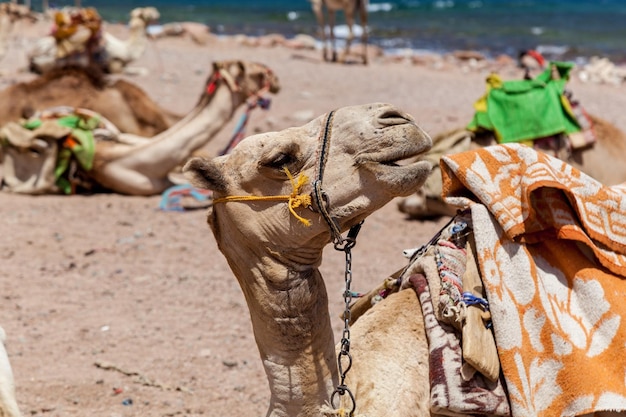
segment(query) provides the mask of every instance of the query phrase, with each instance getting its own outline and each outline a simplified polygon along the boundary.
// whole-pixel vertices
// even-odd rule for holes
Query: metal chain
[[[318,162],[313,188],[312,196],[321,215],[328,225],[330,230],[331,240],[336,250],[345,252],[346,261],[345,270],[345,280],[344,301],[345,305],[344,318],[344,327],[340,351],[337,358],[340,382],[333,392],[330,401],[332,406],[336,408],[334,401],[337,395],[342,396],[348,394],[352,402],[352,407],[347,416],[352,417],[356,408],[354,395],[345,384],[345,378],[352,365],[352,358],[349,352],[350,346],[350,331],[349,324],[351,315],[350,306],[352,295],[350,288],[352,279],[351,264],[352,260],[351,249],[356,245],[356,238],[360,230],[363,221],[351,227],[346,238],[342,238],[339,226],[331,216],[327,206],[330,206],[328,195],[322,189],[323,174],[329,150],[333,119],[335,111],[331,111],[326,118],[324,129],[320,131],[320,146],[318,150]],[[344,369],[344,362],[347,363]]]
[[[347,238],[343,241],[344,245],[342,248],[337,242],[334,249],[345,252],[345,274],[344,272],[345,287],[343,295],[345,305],[343,317],[344,319],[344,329],[342,335],[340,351],[337,358],[340,381],[331,396],[331,405],[336,408],[334,401],[337,395],[341,396],[348,394],[352,403],[352,407],[347,416],[352,417],[356,408],[356,402],[353,394],[345,383],[345,379],[352,366],[352,357],[350,353],[350,329],[351,311],[350,306],[352,299],[351,285],[352,279],[352,257],[351,250],[356,244],[356,237],[362,224],[362,222],[350,229]]]

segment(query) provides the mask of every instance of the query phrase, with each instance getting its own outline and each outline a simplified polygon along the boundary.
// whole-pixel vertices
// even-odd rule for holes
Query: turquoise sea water
[[[492,56],[503,53],[515,56],[522,49],[537,48],[551,59],[584,59],[594,55],[605,56],[619,63],[626,62],[626,0],[370,0],[368,28],[371,42],[389,50],[409,49],[442,52],[458,49],[478,50]],[[157,7],[161,14],[161,23],[176,21],[197,21],[209,25],[212,31],[219,34],[243,33],[256,36],[271,33],[281,33],[289,37],[299,33],[316,34],[315,22],[308,0],[153,0],[147,1],[125,0],[83,0],[81,5],[96,7],[105,19],[111,21],[127,21],[131,8],[150,5]],[[74,5],[73,1],[50,1],[51,6]],[[337,28],[339,34],[345,33],[345,26]],[[338,15],[338,23],[343,25],[343,16]],[[36,9],[38,2],[32,1]]]

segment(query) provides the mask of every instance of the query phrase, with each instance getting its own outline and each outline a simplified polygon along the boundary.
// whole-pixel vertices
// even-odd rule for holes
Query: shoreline
[[[597,23],[602,15],[594,9],[592,15],[586,17],[586,26],[590,26],[587,32],[566,22],[571,18],[574,23],[581,18],[581,10],[570,6],[548,11],[540,8],[538,15],[529,16],[535,6],[517,6],[516,10],[521,14],[519,18],[504,20],[494,26],[492,31],[486,32],[481,24],[488,24],[490,16],[497,17],[503,6],[486,1],[484,7],[471,8],[471,12],[464,9],[461,3],[448,5],[444,2],[436,2],[429,8],[426,1],[423,5],[403,7],[393,1],[369,4],[368,30],[371,43],[384,50],[390,55],[402,54],[409,50],[414,54],[448,54],[458,50],[474,50],[493,60],[502,54],[514,57],[523,50],[536,49],[549,59],[576,62],[579,66],[588,63],[592,57],[604,57],[619,65],[626,65],[626,54],[621,45],[620,31],[607,35],[606,23]],[[259,37],[276,34],[291,38],[300,34],[317,37],[317,26],[312,12],[306,4],[286,6],[282,5],[261,7],[257,13],[241,11],[233,18],[233,7],[219,2],[209,5],[200,0],[195,0],[183,7],[175,7],[167,2],[157,2],[153,5],[162,13],[157,26],[188,22],[209,27],[212,32],[220,36],[235,36],[241,34],[253,37]],[[96,1],[88,6],[96,8],[104,20],[112,24],[125,24],[128,20],[130,11],[119,5],[114,6],[101,4]],[[344,41],[349,31],[343,16],[339,12],[335,32],[339,43]],[[556,10],[571,14],[555,23],[553,14]],[[356,42],[363,28],[357,18],[354,27]],[[616,8],[617,16],[625,11]],[[40,8],[34,7],[35,11],[41,14]],[[616,15],[607,15],[614,20]]]

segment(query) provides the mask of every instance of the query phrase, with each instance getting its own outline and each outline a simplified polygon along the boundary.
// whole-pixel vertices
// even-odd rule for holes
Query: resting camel
[[[401,212],[406,213],[409,217],[419,219],[453,215],[457,209],[445,203],[441,197],[441,185],[440,172],[438,166],[440,157],[447,154],[455,153],[495,144],[496,141],[492,134],[475,134],[463,128],[459,128],[433,137],[433,149],[428,158],[435,167],[432,174],[426,182],[425,186],[412,195],[399,201],[398,207]],[[608,122],[598,117],[590,115],[597,141],[591,147],[572,150],[570,154],[558,156],[570,165],[589,175],[604,184],[613,185],[626,181],[626,164],[621,162],[620,156],[626,154],[626,135],[620,130]]]
[[[17,83],[8,87],[0,92],[0,126],[10,121],[14,121],[31,116],[35,110],[63,105],[90,109],[100,114],[111,122],[122,132],[136,134],[142,136],[153,136],[165,130],[182,118],[161,107],[150,98],[142,89],[131,83],[122,79],[112,81],[104,77],[100,70],[80,67],[54,69],[28,82]]]
[[[76,160],[67,167],[65,180],[88,190],[101,188],[122,194],[139,195],[155,195],[173,185],[169,175],[173,170],[184,163],[195,151],[208,143],[230,120],[238,108],[244,104],[255,105],[265,92],[277,93],[280,87],[278,79],[269,68],[261,64],[239,61],[216,62],[196,106],[181,120],[165,131],[151,138],[119,132],[117,128],[105,119],[101,119],[101,124],[94,126],[95,149],[90,169],[75,155]],[[61,151],[70,152],[79,138],[58,123],[53,119],[45,121],[34,130],[28,130],[20,124],[12,122],[0,129],[4,147],[4,191],[32,194],[58,192],[58,175],[55,182],[55,170],[59,167]],[[94,113],[86,109],[52,110],[51,115],[79,117],[86,126],[95,122]],[[83,150],[91,145],[82,145]]]
[[[335,15],[337,11],[343,11],[349,32],[343,57],[347,57],[350,53],[351,44],[354,38],[353,30],[354,20],[354,14],[358,11],[363,32],[361,37],[362,49],[362,57],[364,65],[368,63],[367,50],[368,35],[367,34],[367,6],[368,0],[310,0],[312,8],[317,20],[318,28],[323,44],[323,60],[335,62],[338,60],[336,51],[334,30],[335,22]],[[328,36],[326,32],[325,13],[325,8],[328,12],[328,25],[329,29]],[[327,44],[330,43],[330,50]]]
[[[249,310],[256,341],[272,393],[267,416],[321,416],[320,410],[328,404],[339,377],[325,285],[319,270],[323,249],[337,234],[354,226],[395,197],[413,194],[429,175],[431,165],[426,160],[400,165],[399,161],[417,156],[429,150],[432,139],[405,113],[392,105],[376,103],[343,108],[314,120],[303,126],[249,137],[234,148],[231,154],[209,160],[195,157],[187,163],[184,170],[194,185],[213,190],[214,200],[207,218],[220,250],[226,258],[243,291]],[[350,329],[355,360],[346,382],[356,397],[358,416],[429,416],[428,349],[420,307],[414,291],[402,291],[389,297],[375,309],[376,315],[364,315]],[[309,199],[315,189],[319,198]],[[394,342],[385,341],[391,333]],[[264,197],[272,200],[253,200]]]
[[[54,35],[46,36],[38,40],[34,47],[28,54],[29,67],[32,72],[41,74],[57,67],[63,67],[69,64],[89,65],[95,62],[101,65],[103,71],[110,73],[121,73],[129,63],[138,59],[145,51],[149,41],[146,29],[149,24],[159,19],[159,12],[153,7],[144,7],[131,10],[131,17],[129,23],[130,37],[122,41],[104,30],[102,34],[102,46],[96,50],[98,57],[89,56],[85,53],[59,58],[58,46]]]

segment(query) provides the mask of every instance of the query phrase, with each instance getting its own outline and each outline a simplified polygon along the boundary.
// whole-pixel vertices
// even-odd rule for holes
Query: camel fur
[[[208,220],[220,250],[226,258],[243,291],[250,313],[254,334],[271,390],[268,417],[319,416],[328,406],[339,378],[325,286],[319,270],[323,249],[331,240],[330,230],[315,202],[307,201],[320,159],[327,155],[321,187],[325,194],[329,216],[342,232],[347,230],[396,197],[409,195],[421,186],[431,170],[430,162],[420,161],[401,165],[396,162],[422,154],[430,148],[431,140],[409,115],[392,105],[375,103],[341,108],[335,112],[329,128],[325,129],[327,117],[322,116],[301,127],[251,136],[237,146],[230,154],[207,161],[200,158],[191,159],[184,169],[194,185],[213,190],[214,203],[208,214]],[[429,393],[426,337],[415,293],[403,291],[388,298],[374,310],[380,312],[375,318],[368,312],[357,321],[351,331],[355,362],[345,382],[355,393],[359,416],[415,416],[427,414]],[[324,131],[329,131],[326,153],[321,149]],[[257,197],[272,197],[280,201],[254,201]],[[311,223],[307,227],[297,216],[304,218]],[[391,345],[380,339],[394,339]]]
[[[112,80],[105,77],[97,67],[71,67],[54,69],[30,81],[18,83],[10,86],[0,92],[0,126],[12,121],[30,117],[38,110],[62,105],[89,109],[98,113],[110,121],[122,132],[150,137],[166,130],[182,117],[162,108],[147,95],[141,88],[123,79]]]
[[[213,70],[196,105],[185,117],[165,131],[150,138],[121,132],[105,118],[93,131],[95,142],[95,150],[91,169],[81,169],[74,165],[78,171],[74,178],[82,184],[86,181],[96,189],[103,189],[123,194],[136,195],[152,195],[160,193],[174,184],[169,175],[176,168],[182,165],[194,152],[208,143],[231,119],[238,108],[252,100],[255,104],[265,92],[276,93],[280,90],[278,79],[269,68],[261,64],[243,61],[215,62]],[[30,131],[14,121],[0,129],[0,134],[3,138],[4,162],[3,191],[32,194],[54,193],[59,191],[53,181],[59,150],[67,141],[68,129],[54,123],[54,119],[44,120],[40,127]],[[69,113],[79,115],[88,123],[92,123],[94,112],[78,109]],[[64,116],[68,114],[66,109],[57,109],[49,112],[55,115]]]
[[[495,138],[490,134],[477,134],[462,128],[458,128],[433,137],[433,149],[429,154],[427,158],[434,166],[433,172],[423,187],[414,194],[398,201],[398,209],[412,218],[419,219],[453,215],[457,209],[444,202],[441,196],[442,187],[439,166],[439,159],[444,155],[466,151],[496,144]],[[621,163],[618,156],[626,154],[626,134],[605,120],[589,114],[597,140],[591,147],[574,149],[569,152],[556,155],[572,166],[589,175],[604,184],[615,185],[626,181],[626,164]]]
[[[129,63],[138,59],[146,50],[149,40],[147,32],[148,25],[157,20],[160,16],[158,10],[153,7],[140,7],[132,10],[128,24],[130,32],[129,38],[125,40],[119,39],[108,32],[102,31],[101,38],[101,44],[93,51],[86,50],[84,45],[87,35],[80,37],[78,32],[74,36],[78,38],[69,48],[76,51],[76,53],[65,54],[61,52],[59,44],[54,36],[50,35],[39,39],[33,48],[28,53],[29,69],[35,73],[42,74],[55,68],[64,67],[71,64],[87,66],[95,63],[99,64],[104,72],[111,73],[122,73]]]
[[[353,27],[355,13],[358,11],[362,28],[362,34],[361,38],[362,48],[362,56],[363,64],[367,65],[368,61],[367,50],[368,37],[367,32],[367,6],[368,0],[310,0],[312,9],[315,15],[318,25],[318,29],[323,45],[323,60],[328,61],[337,62],[338,60],[335,42],[334,28],[336,12],[343,11],[348,29],[349,31],[343,56],[340,60],[343,61],[350,55],[351,44],[354,39]],[[326,11],[328,14],[328,32],[327,34],[325,17]]]

